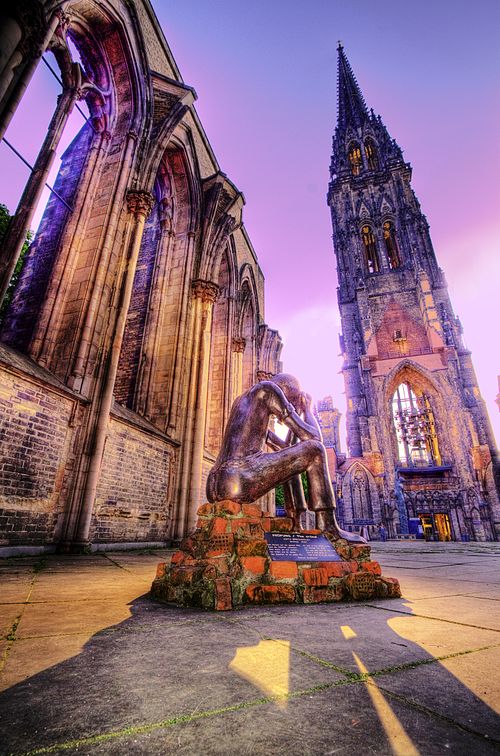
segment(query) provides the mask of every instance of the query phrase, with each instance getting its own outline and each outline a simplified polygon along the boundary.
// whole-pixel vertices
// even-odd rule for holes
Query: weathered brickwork
[[[434,540],[468,539],[497,540],[500,536],[500,501],[493,474],[498,467],[498,453],[470,357],[462,338],[460,322],[454,315],[443,274],[434,253],[427,222],[411,186],[411,169],[380,118],[368,110],[341,45],[339,49],[339,115],[334,137],[329,195],[339,282],[338,296],[342,325],[341,346],[344,358],[343,371],[346,390],[348,459],[341,458],[336,483],[340,495],[339,514],[344,526],[378,536],[381,524],[390,537],[423,535]]]
[[[105,450],[100,481],[97,491],[91,538],[96,542],[149,541],[164,542],[168,536],[168,528],[171,515],[173,474],[172,465],[173,449],[163,441],[113,419],[111,422]]]
[[[0,464],[0,545],[23,543],[32,545],[52,541],[58,517],[61,512],[60,496],[72,430],[69,426],[74,403],[40,386],[1,368],[0,377],[0,446],[2,453]]]
[[[2,384],[1,420],[5,439],[0,462],[0,499],[6,510],[3,521],[11,543],[57,544],[61,549],[89,549],[93,543],[164,541],[182,538],[194,526],[197,506],[204,497],[205,478],[216,455],[231,402],[243,387],[256,381],[259,371],[278,372],[281,338],[264,323],[264,279],[243,223],[243,196],[220,168],[192,107],[196,94],[182,79],[148,2],[108,4],[76,0],[67,15],[46,0],[30,0],[46,23],[30,55],[22,44],[15,56],[0,62],[0,72],[24,91],[32,74],[31,60],[40,60],[48,44],[57,48],[63,90],[53,124],[64,124],[76,97],[84,99],[91,115],[64,154],[52,194],[0,332],[0,353],[20,381],[36,384],[27,389],[10,383]],[[50,128],[25,195],[33,198],[45,182],[62,134],[62,128]],[[0,285],[4,287],[19,251],[13,234],[0,249]],[[19,208],[15,223],[30,225],[35,202],[27,202]],[[0,134],[11,116],[0,98]],[[244,339],[244,356],[232,344]],[[73,60],[74,45],[79,50],[79,65]],[[29,13],[15,23],[29,24]]]

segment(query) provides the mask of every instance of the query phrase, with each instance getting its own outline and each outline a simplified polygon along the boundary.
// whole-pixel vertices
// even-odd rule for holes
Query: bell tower
[[[333,139],[328,202],[331,212],[338,279],[338,298],[342,327],[340,339],[347,404],[347,440],[349,457],[344,466],[342,488],[350,498],[349,474],[355,468],[359,480],[361,467],[368,477],[367,489],[376,500],[363,510],[372,512],[372,525],[384,524],[392,536],[418,533],[429,538],[495,540],[500,537],[500,508],[494,473],[497,457],[495,441],[468,351],[463,344],[461,325],[452,308],[444,275],[437,262],[426,218],[411,187],[412,169],[379,115],[368,109],[341,43],[338,48],[338,120]],[[345,524],[355,529],[361,526],[354,502],[344,502]]]

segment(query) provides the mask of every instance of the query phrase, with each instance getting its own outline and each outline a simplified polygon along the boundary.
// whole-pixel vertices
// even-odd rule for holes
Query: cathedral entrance
[[[427,514],[419,514],[418,515],[422,526],[424,539],[428,541],[451,541],[452,539],[451,525],[449,516],[445,513]]]

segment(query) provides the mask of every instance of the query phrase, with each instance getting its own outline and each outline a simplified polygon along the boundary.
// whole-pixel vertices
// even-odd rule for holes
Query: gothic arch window
[[[373,514],[370,488],[367,473],[361,468],[357,468],[351,477],[351,495],[353,514],[354,520],[373,520]]]
[[[394,226],[392,222],[387,219],[383,224],[383,237],[390,269],[395,269],[401,266],[401,259],[397,242]]]
[[[406,467],[419,467],[440,465],[441,461],[438,444],[433,413],[428,397],[423,393],[418,395],[408,382],[401,382],[394,392],[391,405],[392,417],[396,433],[399,463]]]
[[[376,273],[380,271],[380,266],[376,242],[375,236],[372,227],[366,224],[361,227],[361,233],[365,256],[366,263],[369,273]]]
[[[376,147],[374,143],[371,139],[367,138],[364,143],[366,157],[369,170],[378,170],[378,158],[377,151]]]
[[[349,146],[348,153],[348,158],[351,169],[351,171],[354,176],[358,176],[361,172],[362,168],[362,158],[360,145],[357,143],[353,143]]]

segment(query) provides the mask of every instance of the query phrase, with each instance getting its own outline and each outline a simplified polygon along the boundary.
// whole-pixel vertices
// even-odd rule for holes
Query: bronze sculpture
[[[207,479],[207,497],[211,503],[227,499],[237,502],[253,502],[280,484],[287,484],[289,497],[294,503],[294,524],[297,528],[300,512],[307,509],[299,477],[302,472],[307,474],[309,489],[309,508],[316,513],[316,528],[331,533],[334,537],[364,543],[361,536],[341,530],[335,518],[335,497],[328,471],[326,452],[318,424],[311,410],[311,397],[302,391],[297,378],[287,374],[278,374],[270,379],[259,382],[237,398],[233,404],[218,457]],[[285,442],[268,428],[273,415],[290,429]],[[269,453],[264,450],[266,444],[275,450]]]

